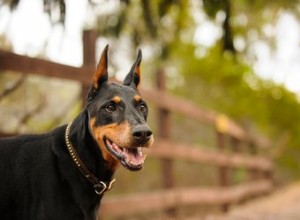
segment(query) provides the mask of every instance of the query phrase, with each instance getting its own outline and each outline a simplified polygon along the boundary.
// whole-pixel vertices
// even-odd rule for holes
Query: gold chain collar
[[[69,139],[70,128],[72,124],[72,123],[73,122],[69,123],[65,131],[65,140],[68,151],[73,161],[77,167],[86,179],[93,184],[94,189],[96,194],[100,195],[107,191],[111,190],[112,187],[114,182],[115,182],[115,179],[114,179],[109,182],[105,182],[98,180],[98,179],[94,174],[90,172],[79,156],[77,152],[71,143]]]

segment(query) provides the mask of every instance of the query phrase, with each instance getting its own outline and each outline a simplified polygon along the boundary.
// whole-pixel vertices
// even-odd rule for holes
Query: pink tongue
[[[123,152],[123,155],[127,156],[126,157],[126,161],[130,163],[135,165],[139,165],[143,163],[144,162],[144,158],[142,152],[143,151],[139,148],[133,149],[135,150],[131,149],[124,148]]]
[[[126,162],[130,163],[134,165],[139,165],[144,163],[144,161],[145,157],[144,157],[142,152],[141,147],[137,148],[131,148],[133,149],[127,148],[120,148],[119,146],[112,142],[110,143],[109,141],[109,143],[116,152],[125,156],[126,160]]]

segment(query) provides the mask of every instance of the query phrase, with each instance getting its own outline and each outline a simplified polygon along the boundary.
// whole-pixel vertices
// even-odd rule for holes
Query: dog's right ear
[[[103,51],[100,58],[96,71],[93,77],[93,88],[97,90],[101,85],[102,84],[108,81],[108,70],[107,72],[108,66],[108,59],[107,57],[109,45],[106,45],[106,46]]]
[[[88,95],[88,101],[90,101],[97,93],[102,84],[107,82],[108,80],[108,54],[107,56],[108,52],[109,45],[106,45],[106,46],[102,52],[97,68],[93,76],[93,83]]]

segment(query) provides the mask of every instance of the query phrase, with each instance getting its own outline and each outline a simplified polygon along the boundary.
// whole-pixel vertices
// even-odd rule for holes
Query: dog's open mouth
[[[105,139],[105,144],[108,151],[115,157],[120,161],[123,166],[130,170],[135,171],[139,170],[143,168],[144,161],[146,157],[147,156],[143,153],[141,145],[140,147],[121,147],[116,144],[110,140],[109,139]]]

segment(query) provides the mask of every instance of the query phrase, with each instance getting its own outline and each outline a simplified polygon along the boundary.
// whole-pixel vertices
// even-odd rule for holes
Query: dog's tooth
[[[137,162],[131,162],[132,164],[136,166],[139,165],[141,165]]]
[[[113,142],[112,141],[112,146],[117,149],[118,147],[118,145],[117,145]]]
[[[106,139],[106,144],[111,147],[112,146],[109,140]]]
[[[112,147],[115,151],[120,152],[124,151],[123,150],[123,149],[113,142],[112,143]]]
[[[142,148],[140,147],[138,147],[138,154],[139,156],[143,156]]]

